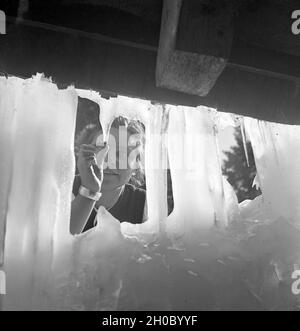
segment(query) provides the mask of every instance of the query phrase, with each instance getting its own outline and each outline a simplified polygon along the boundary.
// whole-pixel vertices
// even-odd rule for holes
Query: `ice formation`
[[[233,116],[219,114],[214,110],[203,107],[194,108],[165,105],[154,105],[147,101],[124,97],[103,99],[98,92],[70,89],[60,90],[40,74],[30,79],[0,78],[0,115],[3,125],[0,142],[1,159],[0,168],[1,235],[6,221],[4,270],[7,276],[7,292],[3,309],[141,310],[262,309],[295,308],[297,301],[285,287],[290,285],[292,271],[300,265],[299,198],[300,127],[263,122],[248,118],[243,119],[243,137],[249,137],[253,146],[259,181],[263,195],[252,201],[246,201],[239,205],[232,187],[222,176],[218,145],[218,130],[237,122]],[[71,194],[75,168],[73,145],[78,95],[96,101],[100,107],[100,120],[106,141],[113,118],[120,115],[141,120],[145,124],[146,132],[145,165],[149,219],[142,225],[120,224],[103,208],[98,209],[98,226],[85,233],[74,237],[69,234]],[[166,167],[169,162],[171,172],[175,210],[167,217],[167,186]]]
[[[168,140],[168,147],[170,167],[173,184],[174,210],[167,223],[170,232],[177,232],[176,236],[186,236],[188,241],[193,240],[201,235],[203,231],[211,229],[214,225],[224,226],[228,224],[224,201],[224,196],[223,181],[217,143],[217,134],[214,122],[214,110],[203,107],[196,109],[185,107],[172,107],[169,117]]]
[[[99,114],[99,120],[103,130],[103,141],[107,143],[110,128],[113,121],[115,117],[127,115],[125,116],[132,119],[137,119],[145,122],[148,114],[147,110],[151,107],[150,101],[148,101],[122,96],[108,98],[110,99],[101,98],[100,94],[94,91],[92,91],[77,89],[78,94],[80,97],[87,98],[97,103],[102,111]]]
[[[60,258],[60,244],[68,245],[67,235],[69,226],[66,221],[69,217],[70,191],[72,187],[72,177],[74,173],[75,162],[72,148],[75,124],[77,101],[77,95],[74,89],[60,90],[52,83],[44,79],[40,74],[30,79],[25,81],[15,78],[1,78],[1,98],[6,103],[1,105],[1,114],[5,115],[4,132],[5,136],[1,142],[8,142],[1,145],[2,160],[6,162],[1,164],[1,183],[9,182],[9,188],[5,187],[5,191],[1,193],[1,201],[7,222],[5,244],[5,269],[7,277],[7,291],[8,295],[5,299],[5,308],[10,309],[40,308],[44,306],[45,296],[41,295],[47,283],[51,281],[51,267],[55,257]]]
[[[277,217],[281,217],[285,218],[296,226],[300,226],[300,196],[297,192],[299,191],[299,184],[298,180],[299,174],[300,150],[300,130],[299,126],[286,125],[271,123],[267,123],[245,117],[245,125],[255,152],[255,160],[259,175],[259,180],[260,186],[263,191],[264,201],[272,218]]]

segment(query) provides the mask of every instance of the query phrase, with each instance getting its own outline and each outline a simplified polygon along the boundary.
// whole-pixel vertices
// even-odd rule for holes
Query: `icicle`
[[[104,132],[104,136],[108,136],[109,129],[114,118],[121,116],[128,118],[128,119],[139,120],[146,123],[149,108],[151,107],[151,102],[139,99],[120,96],[115,98],[111,98],[107,100],[102,98],[99,100],[100,112],[100,122],[103,128]]]
[[[173,213],[169,216],[167,221],[168,231],[178,237],[182,236],[189,240],[199,240],[199,235],[212,228],[215,223],[215,215],[221,224],[226,224],[226,216],[224,211],[223,196],[223,185],[220,164],[216,147],[213,116],[213,111],[203,107],[196,108],[182,107],[173,107],[170,112],[170,120],[168,134],[168,145],[170,169],[173,187],[174,207]]]
[[[148,214],[148,219],[144,224],[138,225],[126,224],[122,223],[122,227],[123,233],[130,235],[141,233],[147,233],[162,237],[165,233],[165,222],[167,215],[167,151],[166,132],[168,125],[168,117],[169,109],[160,105],[151,105],[147,119],[144,121],[146,133],[145,160],[145,173],[147,190],[146,195]],[[143,116],[145,120],[145,114]]]
[[[165,227],[168,209],[167,202],[167,143],[166,134],[168,126],[168,120],[169,108],[159,105],[153,106],[150,108],[151,116],[146,127],[146,139],[145,162],[145,170],[147,191],[148,215],[149,219],[148,221],[153,227],[155,232],[161,236],[165,236]]]
[[[256,173],[255,177],[252,184],[252,188],[253,187],[257,188],[255,189],[258,190],[262,187],[261,186],[258,173]]]
[[[219,172],[221,183],[222,201],[219,201],[219,205],[222,205],[224,209],[225,215],[223,215],[223,222],[217,222],[217,226],[218,225],[222,227],[230,225],[234,221],[238,220],[239,214],[238,199],[235,192],[233,188],[224,176],[220,170]],[[221,161],[221,156],[219,148],[219,132],[230,127],[240,127],[240,118],[233,114],[227,113],[221,113],[216,111],[212,113],[214,126],[215,130],[214,129],[215,142],[218,164],[217,168],[220,169],[222,168]],[[216,199],[216,195],[213,191],[213,198]],[[212,184],[214,187],[214,182]]]
[[[2,76],[0,79],[0,121],[2,125],[2,128],[0,132],[0,149],[1,153],[0,164],[0,183],[1,181],[0,190],[0,272],[3,272],[4,254],[5,245],[6,223],[8,204],[9,190],[11,182],[13,154],[13,135],[15,130],[14,126],[15,108],[15,101],[17,92],[22,84],[22,80],[16,78],[8,80]]]
[[[248,168],[249,167],[250,167],[249,163],[249,159],[247,146],[245,130],[244,119],[242,116],[240,119],[240,128],[242,136],[244,151],[246,158]]]
[[[254,153],[260,187],[264,196],[264,200],[272,218],[276,218],[283,217],[292,222],[299,223],[300,215],[300,200],[298,192],[300,183],[299,170],[298,166],[300,161],[300,126],[284,125],[264,122],[248,118],[245,118],[245,128],[250,138]]]
[[[2,145],[0,153],[8,156],[8,161],[12,156],[12,178],[8,203],[6,243],[5,248],[5,268],[7,276],[7,294],[5,298],[5,309],[45,309],[47,305],[46,293],[51,279],[51,268],[54,262],[63,264],[66,271],[70,262],[70,254],[67,259],[62,259],[62,249],[71,244],[69,230],[71,190],[74,176],[75,162],[73,150],[73,145],[77,96],[74,89],[60,90],[53,84],[45,79],[40,74],[30,79],[21,82],[13,78],[7,78],[7,90],[1,90],[2,95],[10,95],[10,87],[14,92],[14,128],[10,127],[10,132],[13,136],[11,147],[10,156]],[[7,102],[6,107],[11,107]]]

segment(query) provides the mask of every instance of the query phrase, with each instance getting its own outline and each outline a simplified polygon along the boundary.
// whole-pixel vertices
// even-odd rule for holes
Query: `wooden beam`
[[[297,65],[299,61],[298,57],[286,55],[282,58],[280,53],[262,50],[258,47],[248,47],[248,57],[241,51],[245,48],[236,46],[237,40],[233,45],[230,63],[225,69],[215,85],[206,97],[202,97],[158,87],[155,80],[156,60],[157,53],[155,47],[146,47],[142,44],[133,43],[104,36],[91,37],[90,34],[79,34],[72,29],[49,28],[49,26],[26,21],[21,24],[12,26],[8,34],[0,37],[0,71],[23,77],[29,77],[37,72],[44,72],[46,76],[50,76],[62,87],[73,83],[79,88],[93,89],[108,94],[120,94],[148,99],[158,102],[191,106],[204,105],[215,108],[221,111],[231,112],[266,120],[292,124],[300,124],[299,105],[300,98],[297,87],[297,81],[293,75],[300,75]],[[276,68],[277,72],[271,69]]]
[[[157,58],[156,79],[157,86],[190,94],[205,96],[207,95],[226,66],[232,39],[232,26],[223,22],[223,33],[228,38],[216,38],[220,16],[216,16],[211,17],[202,13],[199,6],[199,1],[191,0],[164,0],[159,46]],[[194,19],[189,19],[188,14],[194,10],[198,15]],[[224,10],[227,13],[220,15],[227,17],[228,12]],[[209,42],[204,42],[205,38],[209,38]]]
[[[227,63],[226,67],[247,71],[270,77],[281,79],[285,79],[297,82],[300,77],[300,66],[298,65],[299,57],[294,56],[264,49],[258,46],[251,45],[239,40],[235,40],[233,45],[231,54]],[[22,18],[21,25],[65,34],[76,38],[81,37],[106,43],[148,51],[157,54],[159,47],[146,44],[133,42],[131,41],[118,39],[97,33],[93,33],[67,27],[59,26],[42,22],[38,22],[25,19]],[[15,22],[15,17],[7,16],[7,22]]]

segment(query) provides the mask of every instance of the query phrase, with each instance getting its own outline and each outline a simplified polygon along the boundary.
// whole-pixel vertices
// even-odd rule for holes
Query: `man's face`
[[[105,190],[111,189],[122,186],[128,182],[137,166],[136,160],[139,153],[140,139],[139,135],[135,135],[130,133],[124,125],[117,128],[113,127],[111,128],[108,143],[109,147],[109,151],[104,163],[103,168],[104,176],[102,185],[102,189]],[[94,138],[92,143],[99,146],[103,145],[103,136],[101,131]]]

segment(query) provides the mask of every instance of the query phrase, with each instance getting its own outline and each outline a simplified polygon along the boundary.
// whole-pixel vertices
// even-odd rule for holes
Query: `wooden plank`
[[[234,39],[232,50],[227,65],[228,67],[237,68],[243,70],[255,72],[262,75],[293,80],[300,77],[299,57],[294,56],[263,48],[259,46],[253,45],[238,39]],[[144,50],[157,53],[158,47],[153,45],[129,41],[125,39],[121,40],[97,33],[93,33],[67,27],[23,19],[21,25],[41,29],[48,31],[58,32],[63,34],[70,35],[72,39],[79,37],[84,37],[84,39],[89,39],[98,41],[102,43],[106,43]],[[9,22],[14,22],[16,18],[7,16]],[[178,44],[178,47],[182,47],[182,44]],[[10,33],[14,33],[13,29]]]
[[[299,116],[299,95],[297,91],[295,81],[258,74],[254,69],[253,73],[233,67],[227,67],[224,71],[207,97],[200,97],[156,87],[155,83],[156,53],[153,49],[136,48],[131,45],[119,44],[114,39],[114,43],[91,39],[84,36],[56,31],[49,31],[43,27],[35,27],[20,25],[10,30],[9,34],[0,38],[0,70],[10,74],[25,77],[29,77],[37,72],[44,72],[47,76],[51,76],[61,87],[73,83],[80,88],[89,88],[108,93],[117,93],[166,103],[192,106],[203,105],[217,108],[221,111],[235,112],[242,115],[257,117],[257,118],[291,124],[300,123]],[[282,72],[297,63],[298,58],[287,55],[289,60],[281,66]],[[257,60],[264,70],[270,69],[267,62]],[[254,51],[249,62],[259,57],[259,53],[255,56]],[[247,59],[239,59],[239,63],[247,63]],[[252,106],[253,100],[259,100],[259,104]],[[286,105],[279,109],[276,105]],[[235,94],[231,91],[241,91]],[[277,61],[281,60],[278,54]],[[268,54],[272,59],[272,53]]]
[[[212,3],[205,2],[197,0],[183,0],[182,6],[179,19],[176,43],[176,49],[182,51],[213,56],[228,59],[230,55],[233,37],[233,3],[226,0],[222,0]]]
[[[296,77],[300,78],[300,57],[264,48],[259,46],[253,45],[241,40],[234,40],[231,55],[229,59],[229,63],[235,65],[244,65],[251,68],[263,70],[271,72],[278,74],[287,75],[292,77]]]

